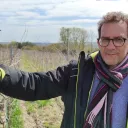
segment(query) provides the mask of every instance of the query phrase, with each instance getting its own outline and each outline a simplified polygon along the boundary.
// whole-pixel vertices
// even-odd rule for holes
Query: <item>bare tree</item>
[[[88,33],[88,41],[90,44],[90,52],[94,51],[93,50],[93,45],[95,36],[96,36],[93,30],[89,30]]]
[[[70,28],[66,28],[62,27],[60,31],[60,39],[64,44],[68,44],[68,43],[70,39],[69,40],[70,36]]]
[[[60,38],[62,42],[68,46],[68,50],[70,45],[71,45],[75,47],[76,48],[80,48],[78,49],[83,50],[87,39],[87,31],[85,29],[73,27],[74,28],[66,28],[62,27],[60,33]]]

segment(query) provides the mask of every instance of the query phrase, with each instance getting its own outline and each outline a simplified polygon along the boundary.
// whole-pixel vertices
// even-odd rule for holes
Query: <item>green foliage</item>
[[[27,46],[33,46],[36,45],[30,42],[23,42],[22,45],[22,47]]]
[[[51,103],[51,101],[49,100],[37,100],[39,101],[31,102],[26,102],[27,110],[28,114],[35,113],[38,109],[43,107]]]
[[[40,50],[40,47],[35,45],[26,45],[21,47],[23,48],[21,49],[32,50]]]
[[[63,43],[66,44],[68,43],[70,39],[71,29],[72,28],[68,28],[62,27],[60,31],[60,38]]]
[[[20,42],[13,41],[7,45],[10,47],[15,47],[20,49],[26,47],[32,47],[36,45],[30,42],[24,42],[20,43]]]
[[[67,54],[68,48],[69,46],[69,53],[72,53],[70,54],[74,53],[75,50],[75,54],[77,52],[83,51],[84,50],[85,52],[90,51],[95,51],[93,50],[98,48],[93,47],[93,43],[92,46],[92,47],[88,44],[87,46],[86,42],[82,41],[78,41],[77,39],[73,41],[76,43],[69,42],[68,47],[65,41],[65,45],[64,43],[54,43],[49,45],[43,46],[38,46],[34,44],[29,42],[25,42],[21,43],[13,41],[9,44],[0,44],[0,48],[3,48],[14,47],[19,49],[32,50],[47,52],[55,53],[59,51],[60,52],[65,53],[63,54]]]
[[[53,43],[55,44],[51,44],[47,46],[46,47],[47,51],[51,52],[55,52],[54,53],[58,51],[59,49],[60,52],[68,47],[62,43]]]
[[[45,128],[60,128],[60,125],[58,125],[54,123],[55,125],[53,127],[53,124],[50,124],[46,122],[43,123],[43,124]]]
[[[25,102],[27,110],[27,112],[28,114],[33,113],[35,113],[37,108],[36,103],[34,102]]]
[[[19,105],[19,101],[15,99],[13,100],[15,101],[13,101],[11,110],[9,124],[10,124],[10,128],[24,128],[23,118],[22,117],[22,113]]]
[[[0,48],[7,48],[8,46],[8,44],[0,44]]]
[[[63,49],[64,52],[66,50],[65,54],[68,50],[69,49],[71,50],[71,54],[73,50],[78,51],[83,51],[85,47],[85,45],[87,42],[88,38],[88,34],[86,30],[81,28],[71,27],[73,28],[68,28],[62,27],[60,31],[60,38],[61,42],[62,42],[67,46],[66,49]]]
[[[87,31],[85,29],[73,27],[74,28],[68,28],[62,27],[60,31],[60,39],[64,44],[68,45],[69,42],[71,44],[72,43],[76,45],[78,45],[82,43],[83,44],[85,44],[88,36]]]
[[[51,103],[50,100],[39,100],[37,101],[36,101],[38,108],[44,107],[45,106]]]

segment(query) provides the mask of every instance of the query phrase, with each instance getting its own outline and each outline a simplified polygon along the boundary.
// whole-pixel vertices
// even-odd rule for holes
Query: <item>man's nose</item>
[[[113,40],[110,40],[109,44],[108,44],[107,48],[114,49],[115,49],[114,43]]]

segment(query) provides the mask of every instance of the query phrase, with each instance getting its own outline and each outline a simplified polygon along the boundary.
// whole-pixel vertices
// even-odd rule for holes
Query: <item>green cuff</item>
[[[100,51],[96,51],[96,52],[90,54],[90,55],[92,58],[94,62],[94,59],[99,52]]]
[[[0,69],[0,76],[2,79],[2,81],[5,76],[5,72],[1,67]]]

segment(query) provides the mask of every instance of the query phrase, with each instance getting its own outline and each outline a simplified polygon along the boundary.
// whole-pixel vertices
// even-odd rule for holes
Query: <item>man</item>
[[[8,67],[1,65],[0,68],[1,73],[0,92],[6,95],[23,100],[30,101],[49,99],[54,97],[61,96],[64,103],[65,109],[62,122],[61,128],[126,128],[127,113],[128,95],[128,32],[128,16],[120,12],[110,12],[105,15],[99,23],[99,30],[98,28],[99,36],[97,41],[100,51],[93,53],[86,59],[84,52],[81,52],[78,62],[71,61],[69,65],[59,67],[54,71],[49,71],[45,73],[44,72],[30,73],[8,68]]]

